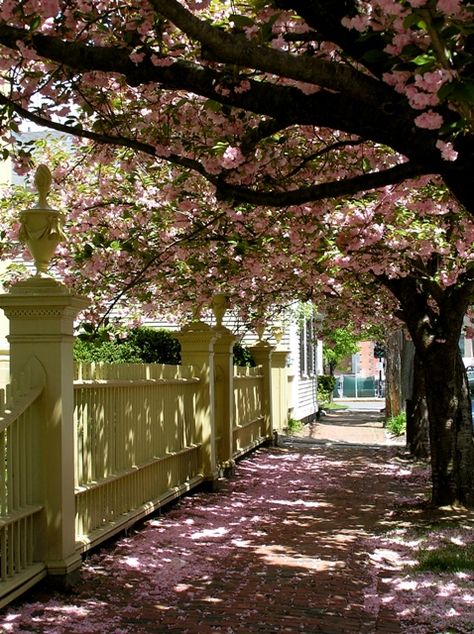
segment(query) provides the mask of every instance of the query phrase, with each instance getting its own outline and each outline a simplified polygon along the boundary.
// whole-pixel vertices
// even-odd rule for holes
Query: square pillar
[[[287,427],[288,421],[289,400],[288,397],[288,369],[286,364],[289,352],[286,350],[280,350],[276,349],[271,354],[272,380],[272,385],[271,389],[272,393],[273,409],[273,429],[280,433]]]
[[[235,335],[228,329],[222,326],[216,326],[214,329],[218,337],[214,345],[215,391],[215,412],[217,444],[217,460],[219,468],[224,469],[224,473],[229,474],[233,471],[235,464],[233,457],[234,391],[233,382],[234,371],[233,362],[233,346],[236,340]]]
[[[199,389],[195,399],[194,409],[195,415],[195,426],[197,437],[201,440],[202,473],[205,479],[211,482],[216,482],[218,478],[215,417],[214,370],[214,344],[218,337],[215,329],[200,321],[194,321],[181,329],[176,335],[181,344],[181,359],[183,365],[191,366],[194,375],[200,379]]]
[[[266,341],[260,340],[258,343],[250,348],[253,357],[257,365],[262,367],[263,375],[263,411],[265,436],[270,440],[273,440],[273,407],[272,384],[272,354],[275,348]]]
[[[35,498],[44,507],[39,520],[39,528],[36,543],[36,559],[45,562],[49,575],[66,576],[79,567],[81,560],[75,549],[74,436],[73,411],[74,407],[73,386],[73,322],[78,312],[88,305],[88,300],[70,294],[65,286],[48,277],[33,277],[12,287],[10,293],[0,295],[0,305],[10,322],[10,374],[12,378],[19,376],[23,368],[34,358],[41,364],[45,375],[45,385],[41,402],[42,415],[39,420],[38,470],[35,486]]]

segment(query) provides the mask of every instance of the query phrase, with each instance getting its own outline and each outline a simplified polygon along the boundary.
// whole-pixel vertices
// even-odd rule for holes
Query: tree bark
[[[469,506],[474,506],[474,448],[467,375],[458,346],[440,343],[429,348],[423,361],[426,390],[426,399],[429,417],[429,427],[432,470],[432,502],[439,506],[459,503]]]
[[[403,337],[402,331],[398,331],[388,336],[386,342],[386,366],[385,373],[386,381],[385,400],[386,404],[385,409],[387,419],[398,415],[403,410],[401,399],[401,352]]]
[[[407,426],[406,430],[407,448],[414,457],[421,460],[426,460],[430,457],[429,432],[429,421],[427,404],[426,399],[426,391],[424,371],[423,365],[420,360],[419,356],[415,354],[413,361],[413,371],[412,384],[413,388],[409,399],[407,399]]]
[[[401,400],[403,405],[406,401],[412,398],[414,381],[414,365],[415,349],[413,343],[405,331],[404,330],[401,353]]]

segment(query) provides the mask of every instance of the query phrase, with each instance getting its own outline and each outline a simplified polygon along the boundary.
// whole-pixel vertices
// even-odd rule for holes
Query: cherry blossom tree
[[[108,167],[116,160],[134,179],[139,165],[145,175],[139,196],[125,204],[113,196],[117,179],[110,181],[109,215],[93,215],[94,197],[83,203],[89,217],[86,223],[77,216],[77,235],[91,235],[89,246],[77,251],[72,260],[118,293],[141,287],[140,304],[153,303],[161,288],[189,290],[188,300],[203,296],[205,279],[222,288],[240,288],[242,298],[265,286],[268,298],[340,292],[342,274],[390,291],[397,316],[406,324],[424,368],[431,429],[434,503],[474,503],[474,453],[466,378],[457,342],[474,287],[471,264],[474,209],[470,181],[473,170],[472,3],[455,0],[321,0],[309,3],[298,0],[256,0],[243,4],[203,0],[92,1],[88,0],[4,0],[0,5],[1,127],[5,144],[23,119],[91,141],[95,160]],[[145,206],[146,214],[148,249],[135,228]],[[167,287],[163,277],[164,261],[174,263]],[[20,168],[29,166],[25,147],[16,156]],[[167,202],[154,208],[147,196]],[[121,264],[122,277],[108,274]],[[122,224],[128,227],[128,239],[123,238]]]

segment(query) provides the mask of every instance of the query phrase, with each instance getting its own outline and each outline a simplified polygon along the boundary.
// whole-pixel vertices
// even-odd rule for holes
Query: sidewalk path
[[[148,521],[136,531],[89,558],[81,571],[81,578],[73,593],[50,597],[41,589],[0,613],[0,631],[9,632],[132,634],[175,632],[196,634],[271,633],[291,632],[335,634],[386,634],[402,632],[397,616],[386,606],[374,608],[367,602],[367,589],[371,583],[363,540],[387,525],[386,509],[397,496],[415,492],[416,485],[395,468],[397,447],[331,446],[305,442],[301,433],[298,440],[259,450],[238,464],[236,476],[224,482],[220,493],[198,493],[183,499],[166,513]]]
[[[305,425],[301,431],[294,434],[295,438],[306,439],[319,442],[381,446],[405,446],[405,436],[394,437],[383,427],[384,415],[378,410],[353,411],[342,409],[329,411],[317,422]]]

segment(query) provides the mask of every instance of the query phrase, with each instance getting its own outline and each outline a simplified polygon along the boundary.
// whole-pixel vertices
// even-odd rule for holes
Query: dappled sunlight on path
[[[401,526],[393,505],[422,499],[427,484],[425,471],[415,477],[411,465],[396,457],[397,448],[334,447],[298,443],[259,450],[238,464],[236,475],[217,493],[197,493],[182,500],[167,512],[146,522],[141,529],[88,558],[73,594],[50,597],[39,591],[0,614],[2,632],[18,632],[133,634],[156,632],[209,633],[294,632],[336,634],[412,632],[400,620],[397,606],[386,600],[388,581],[377,577],[377,533]]]

